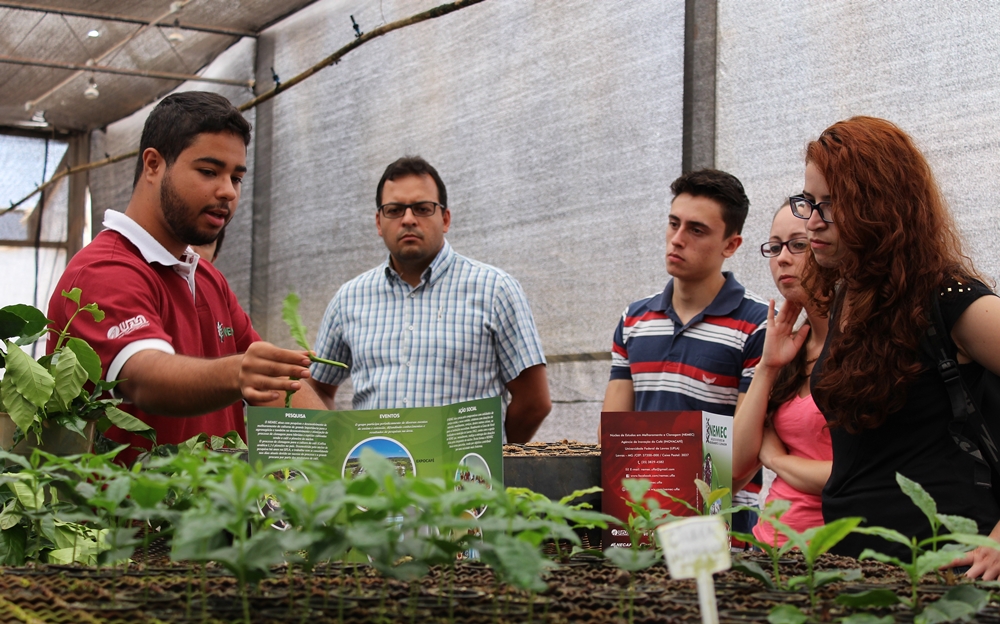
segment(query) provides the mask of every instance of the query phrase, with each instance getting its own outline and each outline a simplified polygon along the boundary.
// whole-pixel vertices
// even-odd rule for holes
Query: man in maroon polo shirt
[[[296,390],[296,406],[324,408],[308,385],[290,378],[309,378],[308,353],[279,348],[260,339],[222,274],[188,247],[213,242],[235,213],[246,168],[246,149],[250,139],[250,125],[226,98],[213,93],[189,92],[170,95],[153,109],[144,126],[132,195],[125,212],[107,211],[104,223],[106,229],[70,261],[49,304],[48,315],[61,329],[76,306],[61,296],[61,291],[81,287],[85,302],[95,301],[107,316],[101,324],[82,319],[73,324],[71,333],[88,341],[100,355],[106,380],[121,380],[114,393],[125,400],[120,406],[156,429],[158,443],[177,443],[203,432],[220,436],[234,429],[246,438],[242,399],[254,404],[280,402],[286,390]],[[106,434],[114,441],[148,448],[147,440],[113,427]],[[138,451],[132,447],[118,456],[121,461],[132,462]]]

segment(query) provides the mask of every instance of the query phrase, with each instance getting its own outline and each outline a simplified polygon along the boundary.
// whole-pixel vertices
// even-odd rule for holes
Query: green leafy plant
[[[823,525],[810,528],[800,533],[776,519],[769,520],[778,530],[785,534],[788,539],[802,554],[806,569],[806,574],[792,577],[787,580],[789,590],[803,584],[808,590],[811,609],[815,612],[817,603],[816,590],[824,585],[838,581],[859,579],[861,574],[859,569],[841,570],[829,570],[815,571],[816,560],[849,535],[860,524],[862,518],[848,516]]]
[[[193,499],[192,506],[185,510],[178,518],[170,556],[177,561],[216,561],[235,574],[239,583],[245,622],[250,623],[249,600],[250,587],[272,574],[272,567],[284,562],[284,552],[300,549],[303,545],[296,532],[271,530],[271,525],[282,517],[280,513],[267,515],[261,513],[260,502],[281,487],[280,482],[268,479],[264,476],[274,471],[270,468],[255,470],[245,463],[226,454],[211,454],[211,461],[219,469],[202,475],[201,487],[205,495]]]
[[[862,577],[859,569],[816,571],[815,566],[818,559],[855,530],[863,519],[858,517],[842,518],[827,524],[810,528],[802,532],[797,531],[779,519],[789,506],[785,500],[767,505],[760,512],[760,518],[774,527],[776,531],[786,536],[787,540],[784,545],[769,544],[757,539],[754,535],[738,532],[731,532],[735,538],[757,545],[772,558],[773,578],[769,577],[758,565],[751,561],[737,559],[733,567],[775,589],[794,589],[802,585],[808,590],[810,610],[815,615],[817,608],[817,589],[832,582],[856,580]],[[792,549],[800,550],[807,573],[788,578],[783,585],[778,560]],[[771,622],[806,622],[810,617],[795,605],[780,605],[771,612]]]
[[[772,563],[772,571],[770,576],[756,562],[743,558],[733,558],[733,568],[762,582],[771,589],[783,590],[784,587],[780,572],[780,559],[796,546],[792,540],[787,540],[779,546],[776,541],[772,543],[764,542],[751,533],[745,533],[732,531],[731,535],[735,538],[744,542],[752,544],[768,555]],[[782,515],[790,509],[791,503],[786,500],[775,499],[768,502],[763,508],[754,509],[766,523],[770,519],[780,520]]]
[[[888,541],[902,545],[910,550],[911,557],[908,561],[867,548],[860,554],[859,559],[875,559],[882,562],[895,564],[907,574],[911,585],[911,596],[906,600],[884,590],[874,590],[849,597],[840,596],[839,601],[849,600],[852,606],[880,606],[886,603],[900,602],[917,612],[917,622],[945,622],[953,619],[939,619],[949,612],[960,618],[969,605],[978,605],[982,595],[964,590],[953,595],[953,599],[944,598],[923,609],[919,599],[918,588],[921,577],[950,563],[962,554],[962,550],[947,546],[938,550],[938,543],[949,542],[967,547],[986,547],[1000,549],[1000,544],[986,536],[979,535],[975,521],[963,517],[938,513],[936,503],[921,485],[897,473],[896,479],[902,490],[924,514],[930,523],[932,536],[921,540],[884,527],[863,527],[855,530],[859,533],[880,537]],[[950,533],[942,534],[942,529],[947,529]],[[949,604],[952,600],[963,604]]]
[[[291,334],[297,345],[309,352],[309,359],[313,362],[347,368],[347,364],[318,357],[314,354],[306,336],[306,329],[298,310],[301,299],[295,292],[290,292],[283,301],[282,312],[282,317],[288,327]],[[287,392],[285,406],[290,408],[290,403],[293,392]]]
[[[85,430],[90,422],[96,422],[97,429],[103,432],[113,425],[155,441],[155,433],[151,427],[117,407],[121,399],[100,398],[116,384],[103,381],[100,358],[85,340],[70,336],[70,328],[77,316],[86,311],[96,323],[104,320],[104,314],[94,302],[82,306],[80,288],[63,291],[62,296],[75,303],[77,308],[62,330],[54,333],[55,346],[51,353],[34,360],[20,348],[35,342],[49,331],[50,322],[39,309],[26,305],[18,304],[0,308],[0,338],[4,347],[0,362],[7,370],[0,384],[0,401],[16,427],[12,441],[15,445],[32,432],[40,445],[44,427],[54,425],[65,428],[87,438]],[[88,383],[92,386],[91,392],[86,389]]]
[[[22,565],[30,561],[67,564],[97,565],[103,552],[109,549],[109,529],[78,492],[80,487],[97,488],[85,479],[97,476],[85,468],[94,456],[72,456],[64,459],[36,449],[27,457],[0,450],[0,459],[6,466],[0,476],[0,485],[7,486],[0,493],[3,509],[0,513],[0,562],[7,565]],[[97,456],[98,461],[109,460],[112,456]]]

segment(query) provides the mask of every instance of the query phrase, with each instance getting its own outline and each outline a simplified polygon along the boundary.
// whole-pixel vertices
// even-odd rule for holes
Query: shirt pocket
[[[439,317],[435,320],[436,348],[435,363],[442,376],[441,385],[450,388],[449,399],[465,400],[466,395],[476,392],[481,379],[491,373],[496,374],[497,364],[485,311],[473,301],[463,301],[441,307]]]

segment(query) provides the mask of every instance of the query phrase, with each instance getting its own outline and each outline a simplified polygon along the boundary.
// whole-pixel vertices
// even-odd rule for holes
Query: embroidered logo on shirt
[[[232,337],[234,334],[232,327],[225,327],[221,322],[217,322],[217,329],[220,341],[220,344],[224,342],[226,337]]]
[[[703,375],[703,381],[708,384],[713,384],[717,381],[717,377],[709,377],[705,375]]]
[[[107,338],[113,340],[126,335],[149,324],[148,320],[141,314],[122,322],[117,325],[110,328],[107,333]]]

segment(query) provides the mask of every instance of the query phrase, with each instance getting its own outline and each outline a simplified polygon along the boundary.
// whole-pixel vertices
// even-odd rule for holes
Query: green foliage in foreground
[[[226,438],[177,445],[175,454],[151,455],[129,470],[113,462],[118,449],[105,454],[58,457],[36,450],[29,459],[0,450],[6,468],[0,475],[0,565],[17,566],[28,562],[77,563],[121,569],[153,537],[169,538],[172,558],[179,561],[216,562],[238,578],[244,602],[244,616],[249,620],[248,591],[282,564],[307,570],[328,561],[369,561],[383,576],[409,581],[426,574],[430,566],[450,567],[465,556],[476,555],[495,570],[499,580],[529,592],[545,591],[545,573],[581,547],[575,528],[606,528],[617,521],[572,500],[597,489],[578,492],[557,502],[523,488],[497,488],[451,479],[400,477],[388,461],[369,451],[360,458],[364,471],[355,479],[343,480],[336,468],[322,463],[291,459],[253,467],[232,453],[213,452],[205,447],[228,447]],[[934,550],[939,543],[997,547],[967,520],[940,514],[921,486],[900,477],[900,484],[933,524],[934,536],[918,541],[879,527],[858,528],[859,518],[844,519],[799,533],[781,522],[782,504],[765,508],[762,517],[790,538],[788,546],[769,548],[775,558],[794,548],[800,550],[807,570],[803,576],[782,579],[775,564],[774,576],[738,560],[737,567],[775,588],[805,586],[813,602],[808,612],[786,604],[772,611],[771,622],[806,622],[818,616],[816,589],[827,583],[857,577],[858,571],[816,571],[819,557],[852,531],[875,535],[908,545],[914,557],[907,562],[867,550],[863,556],[894,563],[907,572],[915,590],[909,599],[884,590],[839,596],[837,602],[853,609],[882,608],[902,602],[912,610],[918,623],[966,620],[985,606],[990,594],[969,584],[956,586],[936,603],[920,605],[915,588],[921,577],[955,558],[961,550]],[[609,550],[605,556],[625,571],[639,571],[660,559],[655,540],[642,539],[659,524],[676,518],[656,504],[645,481],[625,482],[635,513],[626,526],[637,548]],[[881,622],[873,613],[859,612],[842,620],[850,624]],[[556,561],[542,554],[542,545],[557,544]]]
[[[95,322],[103,322],[105,314],[95,303],[81,304],[81,289],[74,288],[61,294],[77,306],[62,331],[49,329],[50,320],[38,309],[30,305],[16,304],[0,308],[0,368],[6,368],[0,386],[0,411],[6,411],[17,428],[13,441],[15,445],[31,433],[40,443],[43,427],[53,424],[65,428],[86,438],[85,430],[89,422],[96,422],[97,430],[104,432],[113,425],[155,441],[153,429],[130,414],[118,409],[119,399],[100,398],[116,384],[104,381],[100,358],[86,341],[69,335],[71,324],[84,312]],[[55,345],[52,353],[34,360],[21,349],[51,332]]]
[[[218,563],[235,575],[243,589],[244,615],[249,618],[247,592],[281,563],[310,569],[323,562],[348,559],[369,561],[383,576],[406,580],[420,577],[433,565],[451,566],[465,554],[475,552],[507,583],[531,592],[546,589],[542,576],[554,563],[542,554],[541,545],[552,540],[579,548],[580,540],[573,528],[606,528],[614,519],[571,502],[591,489],[556,502],[526,489],[490,487],[451,479],[400,477],[389,461],[369,451],[360,457],[364,472],[352,480],[341,479],[338,469],[323,463],[295,460],[252,466],[232,454],[206,451],[205,444],[178,444],[175,454],[149,456],[130,470],[113,463],[115,453],[59,457],[36,450],[30,459],[0,451],[0,460],[9,464],[0,477],[0,565],[21,565],[31,561],[120,566],[126,564],[151,534],[136,527],[152,526],[154,537],[169,537],[173,560]],[[488,510],[478,519],[470,510]]]

